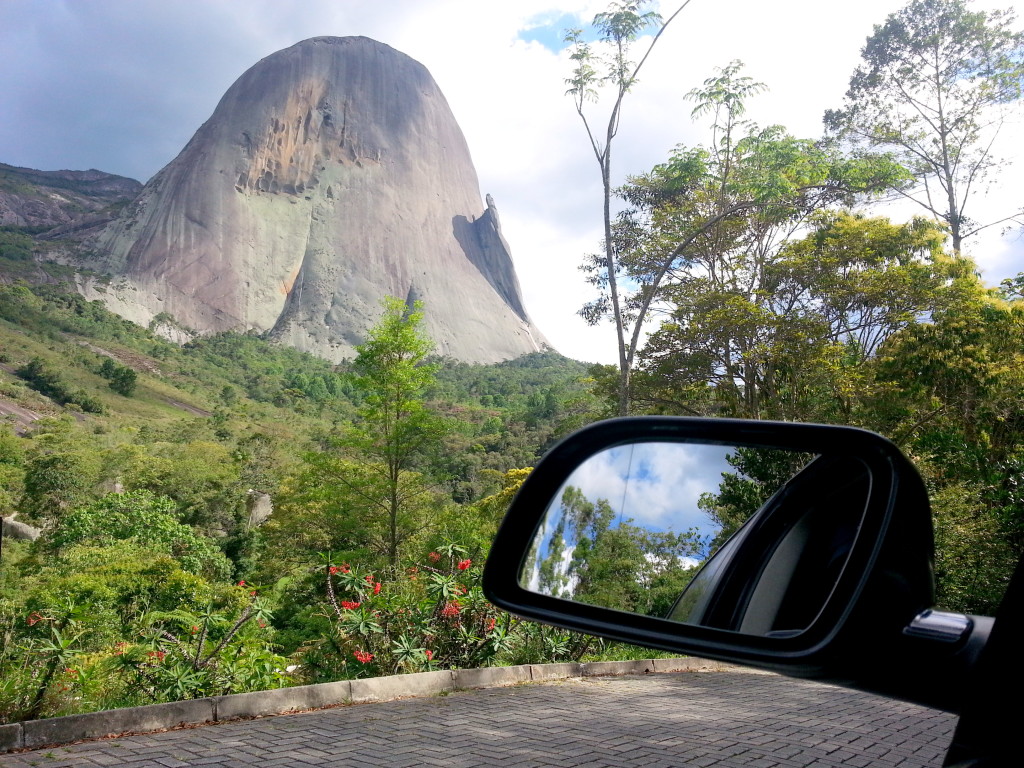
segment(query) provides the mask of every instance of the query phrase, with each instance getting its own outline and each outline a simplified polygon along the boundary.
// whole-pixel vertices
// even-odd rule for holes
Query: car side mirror
[[[914,634],[953,644],[966,636],[963,626],[926,618],[933,602],[933,539],[927,495],[918,473],[893,444],[872,432],[846,427],[722,419],[645,417],[602,421],[573,434],[550,451],[523,484],[497,534],[484,573],[484,592],[495,605],[524,617],[627,642],[728,661],[743,662],[800,675],[837,676],[856,674],[848,658],[852,648],[863,643],[890,648],[895,657],[914,650]],[[747,518],[730,537],[729,526]]]

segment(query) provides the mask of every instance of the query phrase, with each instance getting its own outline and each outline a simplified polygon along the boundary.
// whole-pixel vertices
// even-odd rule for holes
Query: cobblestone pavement
[[[684,766],[756,767],[847,766],[939,766],[952,733],[955,717],[934,710],[830,686],[748,671],[712,672],[583,679],[454,693],[446,696],[361,705],[106,740],[0,756],[0,768],[126,766],[234,768],[238,766],[394,767],[543,766],[678,768]]]

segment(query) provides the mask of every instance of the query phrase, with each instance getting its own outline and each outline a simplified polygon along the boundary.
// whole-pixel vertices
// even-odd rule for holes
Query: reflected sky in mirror
[[[734,446],[668,443],[659,442],[622,445],[596,454],[583,463],[570,477],[556,498],[561,498],[566,486],[577,487],[589,500],[606,499],[621,520],[630,519],[636,524],[654,531],[683,531],[696,527],[703,536],[714,535],[717,531],[711,520],[697,506],[701,494],[717,492],[723,472],[734,471],[725,458],[736,450]]]
[[[520,577],[522,584],[541,593],[648,615],[665,616],[706,553],[706,546],[719,529],[701,508],[701,497],[717,494],[724,474],[734,470],[726,459],[735,453],[736,447],[691,443],[650,442],[625,445],[601,451],[583,462],[561,487],[548,508]]]

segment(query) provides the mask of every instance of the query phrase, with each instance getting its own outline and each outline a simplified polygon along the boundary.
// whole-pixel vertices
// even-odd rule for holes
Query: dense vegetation
[[[479,592],[479,571],[495,526],[530,465],[551,441],[594,409],[585,366],[548,352],[488,367],[434,359],[417,329],[418,317],[391,303],[357,360],[337,366],[250,335],[223,334],[178,347],[57,286],[0,285],[0,397],[44,417],[33,423],[0,428],[0,515],[45,529],[35,543],[5,538],[0,563],[0,710],[5,720],[354,676],[465,665],[574,658],[597,647],[596,642],[525,624],[488,607]]]
[[[866,133],[861,91],[833,121],[834,141],[808,140],[743,120],[744,101],[762,89],[733,62],[692,92],[695,118],[711,119],[707,144],[683,148],[616,191],[622,212],[609,225],[601,253],[585,263],[599,294],[582,314],[617,323],[620,365],[590,367],[548,351],[489,367],[434,358],[418,327],[423,308],[389,300],[355,359],[336,366],[253,335],[225,333],[176,346],[86,300],[60,283],[63,267],[38,261],[29,231],[0,230],[0,400],[42,416],[0,426],[0,516],[44,529],[35,542],[4,538],[0,558],[0,721],[374,674],[634,652],[512,618],[483,600],[478,576],[497,522],[536,459],[562,433],[607,414],[627,412],[802,420],[862,425],[891,437],[912,457],[925,478],[934,509],[940,606],[991,615],[1024,548],[1024,277],[1007,278],[999,291],[984,287],[969,256],[970,223],[958,214],[899,223],[858,209],[886,188],[910,192],[929,171],[843,144],[843,130]],[[610,500],[569,497],[570,515],[555,539],[577,541],[571,556],[560,543],[535,564],[545,589],[608,605],[664,613],[689,576],[688,568],[667,574],[660,564],[707,552],[700,540],[613,525]],[[786,467],[757,452],[733,457],[734,470],[700,505],[725,535],[743,523]],[[619,2],[597,20],[601,41],[618,49],[618,109],[632,84],[625,58],[631,41],[651,20],[639,2]],[[587,43],[574,37],[578,109],[600,79]],[[915,13],[964,8],[953,0],[926,0],[907,7]],[[1021,47],[1000,18],[999,46]],[[952,224],[960,228],[953,248],[945,247]]]

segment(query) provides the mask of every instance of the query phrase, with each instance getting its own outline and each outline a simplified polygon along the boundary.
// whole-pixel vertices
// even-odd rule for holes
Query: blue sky
[[[580,19],[572,14],[547,13],[526,21],[526,26],[518,32],[518,38],[526,43],[536,42],[553,52],[558,52],[564,48],[564,34],[566,29],[580,27]]]

